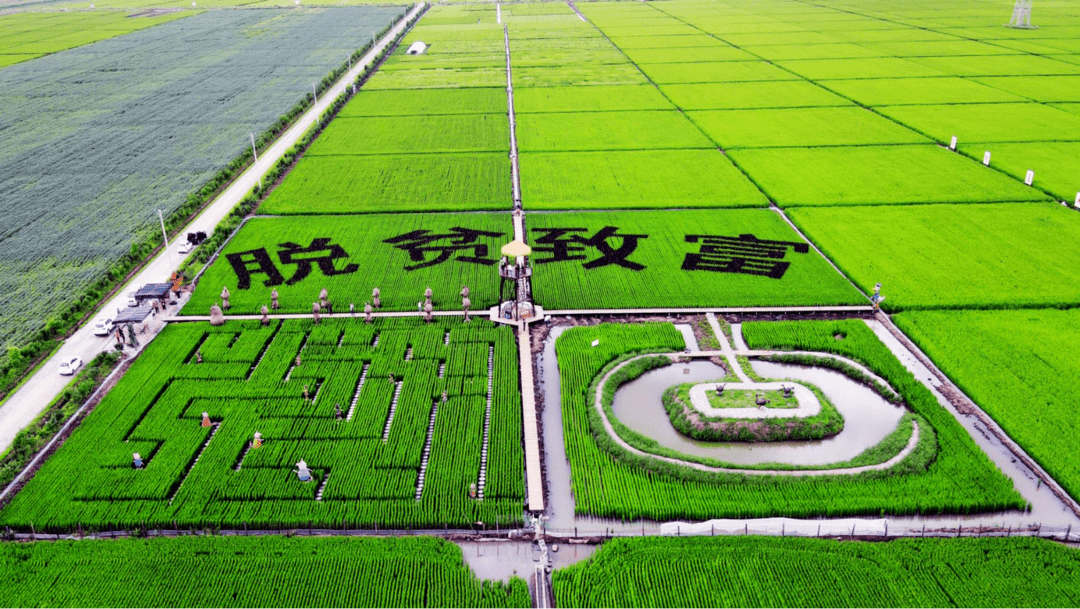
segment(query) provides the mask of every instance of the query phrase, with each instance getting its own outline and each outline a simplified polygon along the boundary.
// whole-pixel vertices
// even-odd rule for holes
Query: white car
[[[131,307],[137,307],[139,303],[135,296],[136,296],[136,291],[132,291],[127,294],[127,301],[126,306]]]
[[[190,241],[183,240],[185,241],[181,241],[177,249],[178,253],[182,254],[186,254],[193,250],[193,246]]]
[[[104,318],[96,321],[94,325],[94,334],[98,336],[106,336],[112,329],[112,318]]]
[[[78,356],[71,356],[62,361],[59,366],[59,373],[62,375],[73,375],[83,362]]]

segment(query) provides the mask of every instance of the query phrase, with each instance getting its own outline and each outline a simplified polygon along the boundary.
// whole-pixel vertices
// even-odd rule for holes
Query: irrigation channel
[[[1008,535],[1035,535],[1080,538],[1080,518],[1009,447],[1005,446],[978,416],[959,413],[939,389],[934,374],[878,320],[865,321],[888,348],[935,396],[941,405],[956,417],[998,468],[1014,481],[1017,490],[1031,505],[1030,511],[1013,510],[990,514],[892,517],[885,518],[803,519],[779,518],[715,520],[694,523],[678,522],[627,521],[576,515],[564,442],[559,377],[554,344],[567,326],[554,327],[546,338],[537,362],[542,400],[542,419],[547,505],[545,526],[548,538],[630,536],[647,534],[686,535],[746,534],[816,536],[948,536],[979,534]],[[843,461],[870,446],[894,428],[902,412],[861,385],[834,371],[754,361],[752,370],[766,378],[795,378],[818,386],[845,417],[845,429],[858,428],[867,438],[846,438],[843,433],[821,441],[772,443],[768,446],[740,446],[734,443],[698,443],[675,432],[659,399],[665,389],[674,384],[712,381],[725,375],[721,368],[704,360],[652,370],[625,385],[617,392],[611,409],[629,427],[679,451],[742,464],[777,462],[796,464],[818,464]],[[739,324],[731,325],[738,356],[747,352]],[[691,357],[704,355],[694,341],[687,341]],[[688,326],[679,328],[685,337],[691,332]]]

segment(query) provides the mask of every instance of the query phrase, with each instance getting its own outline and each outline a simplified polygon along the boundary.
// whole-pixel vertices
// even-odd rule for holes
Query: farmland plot
[[[345,155],[304,157],[260,207],[261,212],[269,214],[341,214],[406,211],[410,212],[456,210],[503,210],[511,208],[510,165],[506,153],[476,153],[472,154]]]
[[[409,39],[426,40],[437,53],[409,57],[403,43],[392,57],[400,60],[399,69],[378,72],[316,139],[284,181],[270,195],[260,209],[267,214],[333,214],[467,210],[506,210],[511,208],[511,172],[503,43],[500,30],[476,25],[424,25],[426,19],[409,34]],[[498,67],[467,69],[446,66],[466,65],[469,58],[486,56],[498,52]],[[424,57],[425,69],[413,69],[411,61]],[[482,73],[490,86],[474,87]],[[439,7],[433,15],[455,11],[450,7]]]
[[[1080,312],[1071,310],[964,311],[924,311],[904,313],[895,317],[899,326],[973,399],[1074,497],[1080,496],[1080,465],[1075,460],[1072,440],[1080,430],[1072,390],[1075,366],[1071,355],[1080,350],[1080,338],[1075,331],[1080,318]]]
[[[1049,191],[1061,200],[1073,204],[1077,193],[1080,192],[1080,142],[1050,142],[975,144],[962,145],[958,148],[973,158],[981,158],[986,151],[991,151],[991,167],[999,169],[1019,180],[1023,180],[1028,170],[1034,171],[1033,186]]]
[[[539,213],[529,214],[529,242],[533,248],[533,291],[538,303],[549,309],[769,306],[860,304],[866,301],[853,287],[789,228],[777,214],[764,210],[717,210],[711,211]]]
[[[370,325],[355,317],[314,323],[308,320],[275,321],[265,328],[257,322],[232,321],[218,328],[199,323],[169,325],[34,478],[0,514],[5,525],[69,531],[78,526],[110,530],[146,525],[155,528],[218,526],[226,528],[289,528],[313,523],[325,528],[470,526],[473,522],[519,522],[524,494],[517,348],[511,329],[482,322],[438,321],[426,325],[420,318],[379,320]],[[313,480],[304,483],[293,470],[302,459],[310,466]],[[145,468],[132,469],[132,452],[141,453]],[[262,434],[263,446],[249,446],[256,431]],[[478,499],[469,498],[474,483]],[[487,458],[481,456],[487,438]]]
[[[906,405],[932,428],[938,452],[931,458],[911,461],[909,466],[877,475],[800,477],[701,472],[628,453],[612,442],[600,423],[591,401],[593,381],[606,366],[633,353],[677,352],[683,349],[682,336],[669,324],[607,324],[566,330],[555,343],[559,366],[564,435],[570,467],[576,513],[617,518],[662,520],[679,519],[840,516],[861,514],[966,513],[1017,507],[1024,503],[1010,481],[998,471],[949,412],[943,409],[929,390],[914,378],[860,319],[838,322],[745,323],[743,330],[750,348],[832,352],[859,361],[884,379],[899,392]],[[833,338],[838,333],[846,337],[842,342]]]
[[[621,150],[710,148],[714,145],[692,124],[676,111],[641,111],[637,112],[567,113],[533,114],[523,118],[517,127],[520,151],[543,151],[562,152],[580,150]]]
[[[730,157],[781,207],[804,206],[869,205],[931,203],[1038,201],[1049,199],[1046,195],[1018,181],[982,166],[973,160],[932,145],[746,149],[731,151]]]
[[[12,606],[85,606],[134,607],[162,605],[192,607],[204,606],[287,607],[315,606],[334,607],[531,607],[527,584],[516,576],[508,584],[477,580],[464,561],[461,549],[448,541],[432,538],[321,538],[191,536],[179,538],[115,540],[101,543],[72,541],[4,545],[0,550],[0,571],[7,581],[20,582],[5,592]]]
[[[1074,306],[1080,302],[1080,271],[1070,261],[1080,256],[1080,226],[1074,213],[1054,204],[1004,204],[996,205],[927,205],[867,208],[863,207],[798,208],[790,211],[790,218],[860,287],[869,292],[877,282],[883,283],[887,309],[927,308],[1048,307]],[[1045,246],[1052,239],[1054,247]]]
[[[271,289],[279,291],[281,312],[309,313],[322,288],[326,288],[337,312],[345,311],[351,302],[361,311],[376,287],[380,289],[383,310],[415,310],[427,286],[433,288],[435,310],[460,310],[462,285],[468,285],[475,310],[496,305],[499,286],[498,270],[499,248],[513,239],[511,219],[508,214],[382,214],[366,216],[255,218],[247,223],[206,271],[183,314],[205,316],[225,286],[231,293],[232,313],[253,314],[270,302]]]
[[[933,105],[917,106],[891,106],[879,107],[878,111],[941,142],[948,142],[954,134],[962,142],[991,143],[996,142],[1065,141],[1080,141],[1080,116],[1038,103],[1002,103],[996,104]],[[1021,130],[1016,125],[1024,125]]]
[[[402,11],[396,8],[345,8],[278,11],[212,11],[0,70],[1,120],[7,126],[0,148],[0,205],[4,220],[0,233],[0,307],[6,312],[0,324],[0,345],[22,342],[102,276],[118,258],[158,229],[156,209],[173,210],[249,145],[248,132],[261,133],[310,90],[311,86],[367,41],[356,32],[379,30]]]
[[[133,18],[125,11],[102,11],[93,13],[13,13],[0,17],[0,66],[5,66],[109,38],[192,15],[192,12],[177,12]]]
[[[702,207],[762,207],[768,205],[765,196],[719,151],[706,150],[662,150],[550,153],[523,153],[520,160],[523,184],[522,196],[525,207],[531,210],[562,209],[677,208]]]
[[[928,142],[927,138],[913,131],[858,107],[834,107],[830,108],[797,108],[719,111],[695,111],[686,113],[707,135],[725,149],[789,146],[821,146],[920,143]]]
[[[677,84],[660,85],[660,88],[675,105],[684,110],[802,107],[841,106],[851,105],[851,102],[823,88],[809,82],[794,80],[781,81]]]
[[[627,607],[650,606],[681,607],[854,606],[960,607],[981,606],[1072,606],[1078,602],[1077,594],[1060,573],[1074,574],[1080,567],[1080,551],[1042,539],[903,539],[882,543],[767,537],[612,539],[588,560],[553,572],[553,589],[559,606],[590,607]],[[743,585],[729,574],[736,573],[754,585]],[[679,585],[655,585],[678,581]]]

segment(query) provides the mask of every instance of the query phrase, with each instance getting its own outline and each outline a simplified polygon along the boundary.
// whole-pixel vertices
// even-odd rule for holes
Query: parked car
[[[136,296],[136,291],[132,291],[127,293],[127,301],[126,306],[131,307],[137,307],[139,303],[135,296]]]
[[[94,334],[98,336],[105,336],[112,330],[112,318],[104,318],[96,321],[94,325]]]
[[[193,250],[193,244],[189,241],[181,241],[177,249],[178,253],[182,254],[186,254]]]
[[[76,356],[72,356],[64,359],[59,366],[59,373],[62,375],[73,375],[82,364],[82,360]]]

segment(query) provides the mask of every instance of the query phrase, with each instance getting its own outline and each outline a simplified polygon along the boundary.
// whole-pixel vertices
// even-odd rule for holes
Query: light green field
[[[1080,496],[1080,465],[1075,458],[1074,439],[1080,430],[1074,397],[1075,361],[1068,354],[1080,352],[1080,335],[1076,331],[1080,318],[1080,310],[969,311],[930,311],[908,312],[895,316],[896,322],[935,362],[955,382],[1074,497]]]
[[[813,80],[836,79],[924,77],[945,75],[941,71],[904,59],[883,57],[858,59],[834,59],[787,61],[776,62],[778,65],[803,77]]]
[[[930,106],[882,106],[876,110],[941,142],[948,142],[952,136],[957,136],[960,142],[1015,142],[1080,140],[1080,116],[1041,104],[1033,103],[1005,103],[999,104],[934,105]]]
[[[766,198],[723,154],[715,150],[651,150],[557,153],[522,153],[520,162],[523,187],[522,197],[525,210],[547,209],[736,207],[767,206]]]
[[[668,63],[650,64],[642,63],[638,65],[652,81],[659,84],[730,82],[770,81],[777,80],[796,80],[797,77],[773,65],[763,61],[723,61],[704,63]]]
[[[133,16],[130,11],[102,10],[68,13],[17,13],[0,16],[0,67],[121,35],[170,21],[197,14],[197,11],[178,11],[142,16]]]
[[[1080,216],[1056,204],[918,205],[913,206],[801,208],[790,210],[789,217],[849,277],[868,293],[879,281],[887,298],[884,306],[891,310],[926,308],[1045,307],[1075,306],[1080,303],[1080,267],[1067,261],[1080,259]]]
[[[623,51],[630,60],[639,65],[646,64],[675,63],[717,62],[734,61],[752,61],[756,58],[745,51],[727,46],[708,45],[697,47],[645,48],[635,48],[623,47]]]
[[[647,80],[636,67],[629,63],[615,64],[598,64],[585,63],[560,67],[531,67],[517,68],[513,70],[513,87],[546,87],[591,85],[635,85],[646,84]]]
[[[895,79],[894,78],[841,80],[830,80],[821,84],[827,88],[866,106],[898,105],[905,104],[966,104],[996,102],[1024,102],[1024,98],[993,87],[957,77]]]
[[[363,86],[367,89],[411,89],[473,87],[493,87],[506,86],[505,66],[501,68],[448,68],[380,71]]]
[[[510,163],[506,153],[483,153],[479,154],[449,154],[334,156],[309,156],[302,159],[283,182],[260,207],[260,212],[267,214],[337,214],[397,211],[482,210],[502,210],[511,208]]]
[[[368,90],[364,87],[360,93],[341,109],[336,118],[384,116],[505,113],[507,109],[507,97],[504,88],[470,88],[446,90]]]
[[[814,148],[785,148],[732,150],[729,156],[781,207],[799,206],[874,205],[890,204],[1029,201],[1046,200],[1046,195],[1015,180],[982,166],[977,161],[932,145]]]
[[[686,115],[724,149],[789,146],[821,146],[918,143],[929,141],[924,136],[881,117],[863,108],[853,107],[834,107],[830,108],[806,108],[716,111],[692,111]]]
[[[523,115],[518,119],[516,128],[519,150],[526,151],[625,150],[689,148],[710,148],[715,146],[696,127],[676,111],[644,111],[636,112],[574,113],[556,113]]]
[[[840,106],[852,103],[812,83],[804,81],[776,81],[774,82],[761,82],[690,84],[660,85],[661,90],[679,107],[684,110],[722,109]]]
[[[1000,143],[989,145],[975,145],[959,146],[960,150],[974,158],[981,160],[985,150],[989,148],[991,152],[991,167],[999,169],[1022,181],[1029,169],[1035,172],[1033,186],[1052,192],[1060,201],[1066,201],[1071,207],[1080,188],[1080,142],[1033,142],[1031,143]]]
[[[315,155],[425,153],[446,152],[478,152],[507,151],[509,147],[509,121],[504,114],[421,115],[394,117],[353,117],[337,119],[319,136],[306,154]]]
[[[1080,76],[1044,76],[1034,77],[1012,76],[1010,77],[989,77],[975,79],[979,82],[1039,102],[1080,102]]]
[[[848,43],[834,43],[832,44],[794,44],[751,46],[745,47],[748,52],[770,61],[824,59],[843,59],[877,57],[888,56],[889,53],[879,50],[872,49],[867,46]]]
[[[520,114],[543,112],[575,112],[641,110],[668,110],[674,108],[652,84],[645,85],[607,86],[603,85],[584,87],[543,87],[535,88],[515,87],[514,95],[515,113]]]

